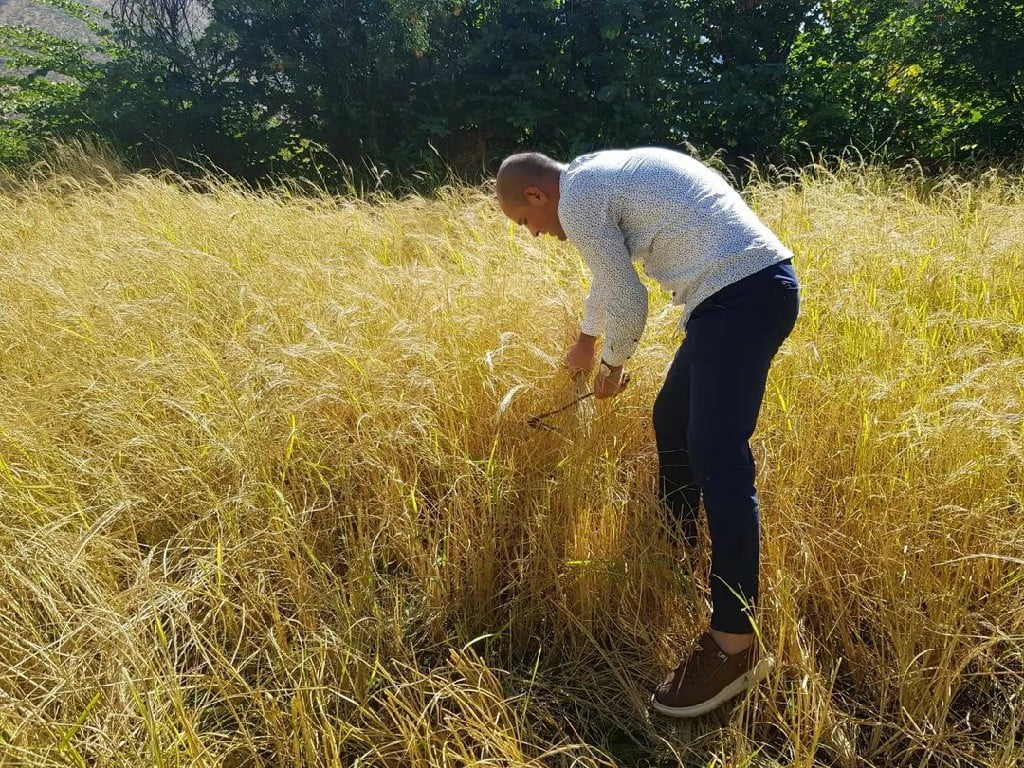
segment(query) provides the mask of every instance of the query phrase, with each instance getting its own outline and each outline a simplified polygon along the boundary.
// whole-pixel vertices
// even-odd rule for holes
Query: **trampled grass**
[[[40,177],[0,193],[0,765],[48,766],[877,765],[1015,765],[1024,747],[1024,190],[1018,178],[937,184],[862,167],[747,189],[757,211],[796,252],[805,305],[797,328],[775,362],[755,444],[764,517],[761,632],[780,664],[756,692],[704,719],[680,724],[648,714],[648,694],[707,621],[701,564],[677,566],[659,535],[649,408],[678,339],[675,313],[656,297],[630,388],[611,404],[590,401],[551,419],[558,432],[530,429],[526,421],[583,391],[558,366],[573,333],[587,278],[571,247],[512,231],[483,191],[451,188],[434,199],[365,202],[281,193],[260,195],[219,183],[200,193],[154,176]]]

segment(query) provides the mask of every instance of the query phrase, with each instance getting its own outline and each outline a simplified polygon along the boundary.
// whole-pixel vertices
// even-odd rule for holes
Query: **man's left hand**
[[[605,399],[613,397],[625,389],[630,377],[623,375],[623,366],[611,367],[602,362],[595,380],[594,392],[597,399]]]

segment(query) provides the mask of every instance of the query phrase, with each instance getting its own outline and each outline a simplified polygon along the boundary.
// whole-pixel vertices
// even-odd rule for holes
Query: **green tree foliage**
[[[1017,2],[994,2],[982,0],[930,0],[921,4],[916,16],[918,35],[907,43],[919,50],[921,60],[919,98],[929,99],[935,118],[932,123],[938,146],[930,147],[931,153],[940,156],[945,152],[973,152],[978,150],[998,156],[1010,156],[1024,148],[1024,4]],[[907,52],[902,59],[913,67],[913,55]]]
[[[213,19],[206,37],[233,62],[233,86],[241,102],[259,107],[265,129],[273,134],[279,163],[310,164],[315,160],[312,148],[322,147],[350,166],[370,158],[390,165],[421,136],[436,116],[421,107],[421,85],[412,76],[416,51],[421,54],[426,45],[423,15],[434,10],[432,6],[383,0],[293,0],[284,3],[264,1],[242,3],[213,0]]]
[[[472,178],[508,151],[531,146],[563,156],[605,146],[690,143],[705,153],[721,151],[728,161],[804,161],[808,152],[836,152],[850,145],[940,164],[971,157],[1003,160],[1018,157],[1024,142],[1022,104],[1024,84],[1024,9],[1012,0],[365,0],[119,0],[104,20],[72,0],[45,0],[89,22],[99,43],[74,43],[40,31],[0,27],[0,56],[12,67],[4,77],[0,150],[7,159],[30,157],[44,139],[92,133],[141,163],[171,163],[176,158],[203,158],[239,176],[306,175],[337,183],[341,162],[362,172],[450,167]]]
[[[788,63],[791,52],[806,21],[812,17],[815,3],[804,0],[717,2],[688,0],[678,6],[685,9],[686,24],[680,26],[683,33],[675,45],[686,65],[676,83],[677,102],[680,116],[685,116],[685,136],[692,143],[708,151],[724,150],[727,158],[735,161],[741,158],[777,159],[779,144],[789,131],[782,103],[782,92],[790,75]]]
[[[1024,144],[1024,4],[1000,0],[878,0],[871,3],[834,0],[823,4],[798,40],[790,59],[786,122],[790,127],[783,145],[794,154],[801,143],[821,151],[837,151],[851,144],[873,151],[884,149],[895,157],[912,156],[925,161],[944,162],[975,156],[994,161],[1018,157]]]

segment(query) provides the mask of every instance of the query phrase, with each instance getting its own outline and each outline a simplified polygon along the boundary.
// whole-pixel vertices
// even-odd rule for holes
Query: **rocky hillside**
[[[88,30],[78,21],[66,15],[58,9],[30,0],[0,0],[0,24],[31,26],[69,38],[87,42],[90,38]],[[86,4],[102,9],[109,7],[109,0],[85,0]]]

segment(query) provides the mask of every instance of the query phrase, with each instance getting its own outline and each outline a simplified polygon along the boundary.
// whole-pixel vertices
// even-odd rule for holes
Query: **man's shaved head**
[[[506,157],[497,174],[496,185],[497,201],[503,213],[512,221],[527,228],[534,237],[544,234],[566,240],[566,235],[558,217],[558,207],[560,196],[560,176],[564,166],[546,155],[535,152],[527,152]]]
[[[500,200],[517,206],[524,202],[524,189],[533,186],[548,189],[552,183],[557,184],[563,165],[550,157],[538,152],[527,152],[509,156],[503,162],[498,172],[496,182],[496,194]]]

